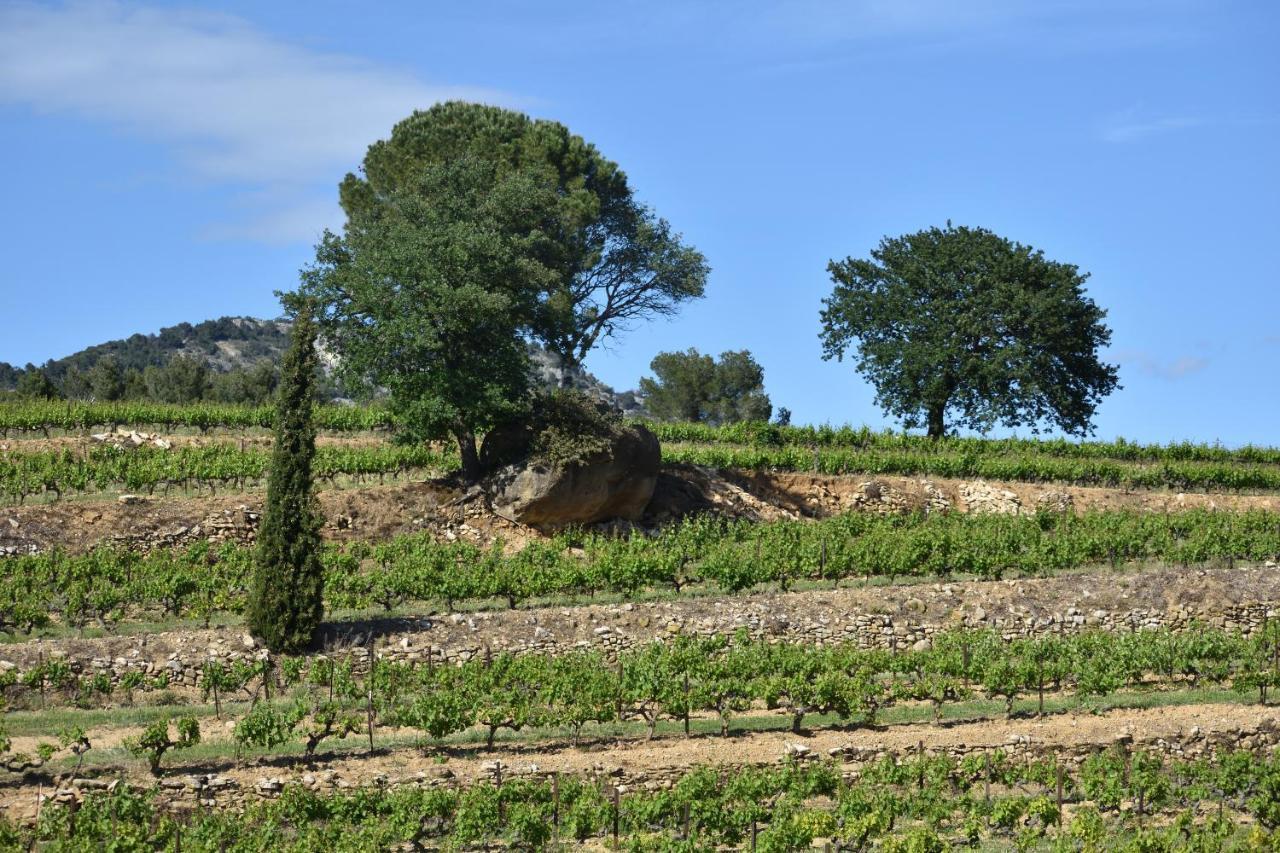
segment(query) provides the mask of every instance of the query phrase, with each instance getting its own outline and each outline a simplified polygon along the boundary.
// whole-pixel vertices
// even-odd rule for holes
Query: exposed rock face
[[[658,476],[653,498],[645,511],[644,524],[651,527],[675,521],[704,512],[713,512],[725,516],[753,521],[769,521],[801,518],[800,513],[784,506],[780,506],[752,492],[749,484],[735,473],[685,464],[667,464]]]
[[[660,463],[660,445],[653,433],[640,425],[620,430],[607,450],[588,457],[585,461],[564,466],[532,461],[509,464],[500,468],[489,478],[488,487],[494,512],[503,518],[542,529],[551,529],[618,518],[634,521],[639,519],[653,495]]]

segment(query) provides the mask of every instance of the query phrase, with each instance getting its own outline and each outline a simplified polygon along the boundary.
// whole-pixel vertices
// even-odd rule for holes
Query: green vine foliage
[[[1170,759],[1118,747],[1091,761],[1114,771],[1101,801],[1094,800],[1090,781],[1099,771],[1087,764],[1079,773],[1062,770],[1053,756],[1032,761],[998,751],[957,760],[946,755],[882,759],[867,765],[856,779],[843,779],[837,765],[814,761],[762,768],[696,766],[668,787],[650,791],[637,786],[617,795],[591,779],[571,775],[479,782],[454,788],[371,788],[325,794],[290,785],[277,800],[251,804],[241,813],[213,809],[183,816],[165,810],[154,793],[121,786],[112,793],[90,793],[75,810],[50,802],[36,826],[19,826],[0,816],[0,850],[51,846],[129,850],[176,848],[198,851],[309,850],[359,851],[407,846],[461,850],[498,844],[528,850],[566,843],[611,844],[615,826],[621,846],[634,851],[708,851],[738,849],[797,851],[828,843],[875,850],[940,851],[962,847],[1138,851],[1270,849],[1276,843],[1277,760],[1246,752],[1223,752],[1217,761]],[[1221,796],[1210,792],[1227,792],[1232,807],[1220,810]],[[1140,768],[1126,779],[1122,765]]]

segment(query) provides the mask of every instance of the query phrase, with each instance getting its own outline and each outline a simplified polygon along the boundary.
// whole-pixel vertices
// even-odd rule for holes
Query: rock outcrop
[[[653,495],[660,464],[660,450],[657,438],[644,426],[630,426],[617,431],[607,449],[592,454],[582,461],[563,465],[530,459],[502,466],[489,477],[486,486],[494,512],[502,518],[541,529],[552,529],[619,518],[634,521],[640,518]]]

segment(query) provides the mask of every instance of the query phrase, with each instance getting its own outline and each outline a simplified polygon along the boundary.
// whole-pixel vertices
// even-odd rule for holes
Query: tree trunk
[[[929,404],[927,419],[928,438],[937,439],[942,438],[945,434],[945,425],[944,418],[946,406],[945,402]]]
[[[465,482],[469,484],[477,482],[480,477],[480,463],[474,433],[459,430],[455,435],[459,448],[461,463],[461,471]]]

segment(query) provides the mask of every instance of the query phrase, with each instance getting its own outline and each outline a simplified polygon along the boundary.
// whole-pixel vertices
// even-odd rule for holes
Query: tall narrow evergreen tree
[[[247,613],[248,629],[272,651],[298,651],[312,643],[323,614],[320,550],[321,518],[313,495],[312,464],[315,451],[315,432],[313,424],[314,379],[319,361],[315,345],[317,331],[310,304],[302,304],[299,309],[292,329],[290,346],[284,358],[278,394],[274,449],[270,471],[266,506],[259,531],[254,578]]]

